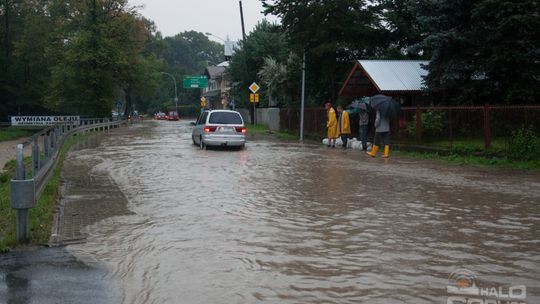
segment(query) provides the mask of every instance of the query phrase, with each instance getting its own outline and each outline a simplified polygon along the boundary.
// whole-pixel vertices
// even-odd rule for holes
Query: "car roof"
[[[210,113],[219,112],[227,112],[241,114],[237,111],[231,110],[207,110],[205,111]]]

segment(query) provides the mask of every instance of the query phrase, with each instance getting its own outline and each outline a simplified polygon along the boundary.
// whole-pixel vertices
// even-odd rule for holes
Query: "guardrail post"
[[[43,142],[44,148],[44,154],[47,159],[50,157],[50,146],[49,135],[50,131],[49,131],[44,134]]]
[[[34,136],[32,142],[32,176],[36,177],[38,170],[39,172],[40,164],[40,150],[39,148],[38,137]]]
[[[18,242],[26,241],[28,238],[28,209],[16,209],[16,238]],[[26,180],[26,169],[24,163],[24,148],[23,144],[18,144],[16,154],[16,180]]]

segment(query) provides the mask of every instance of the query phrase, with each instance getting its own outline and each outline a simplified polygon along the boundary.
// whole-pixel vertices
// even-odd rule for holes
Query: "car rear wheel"
[[[197,143],[195,141],[194,137],[195,138],[192,134],[192,139],[193,145],[195,145],[196,147]]]

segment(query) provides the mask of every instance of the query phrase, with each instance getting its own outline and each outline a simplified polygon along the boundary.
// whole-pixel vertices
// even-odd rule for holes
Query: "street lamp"
[[[224,42],[226,42],[226,40],[220,37],[208,32],[206,32],[205,35],[208,36],[212,36],[219,39],[220,40]]]
[[[175,93],[175,98],[174,98],[176,106],[176,112],[178,115],[178,102],[177,91],[176,78],[171,74],[165,72],[161,72],[162,75],[168,75],[173,80]]]

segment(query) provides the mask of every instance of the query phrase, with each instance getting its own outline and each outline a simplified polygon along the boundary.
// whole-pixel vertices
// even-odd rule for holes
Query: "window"
[[[206,122],[206,119],[208,115],[208,112],[204,111],[206,112],[203,112],[199,118],[199,120],[197,122],[198,125],[203,124],[207,123]]]
[[[209,123],[214,124],[238,124],[236,125],[243,124],[243,122],[241,117],[238,113],[232,112],[215,112],[210,115]]]

